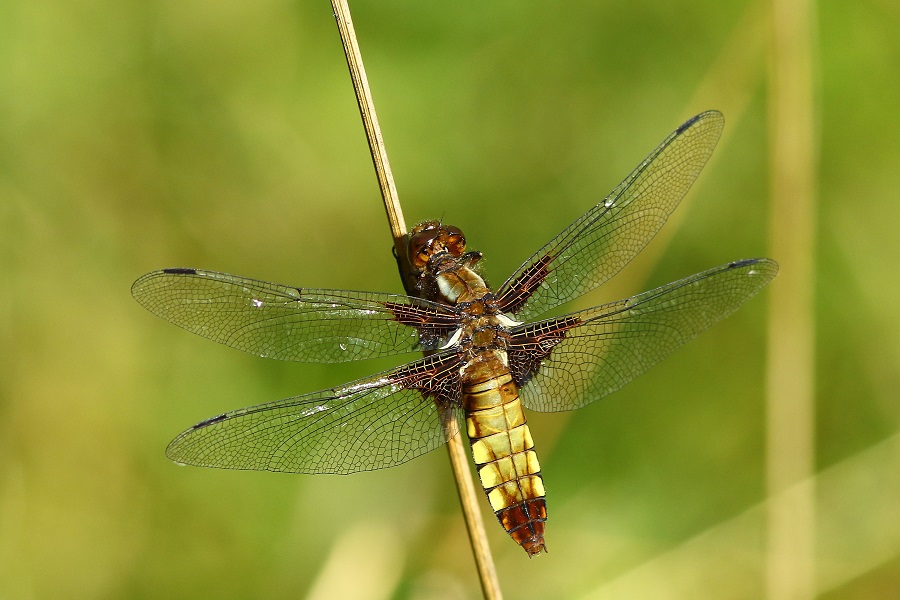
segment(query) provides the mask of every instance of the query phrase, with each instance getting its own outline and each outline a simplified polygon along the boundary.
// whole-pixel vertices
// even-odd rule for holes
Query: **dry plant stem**
[[[816,152],[813,83],[814,2],[807,0],[772,0],[773,35],[769,106],[770,110],[772,210],[771,231],[772,254],[782,265],[781,274],[770,290],[767,380],[767,469],[768,504],[766,597],[772,600],[815,598],[815,493],[813,473],[815,469],[814,442],[814,317],[813,294],[815,266],[815,174]]]
[[[402,245],[403,238],[407,232],[380,128],[351,18],[349,7],[346,0],[331,0],[340,35],[344,49],[371,153],[391,230],[398,256],[403,256],[405,249]]]
[[[397,254],[404,274],[406,273],[404,244],[406,229],[396,189],[391,172],[385,147],[381,134],[348,6],[346,0],[332,0],[333,7],[371,153],[376,171]],[[448,448],[452,470],[456,481],[468,533],[485,599],[494,600],[502,598],[496,571],[487,541],[486,534],[461,437],[461,432],[457,432],[448,442]],[[456,424],[450,412],[442,411],[446,418],[444,425],[445,429],[456,429]]]
[[[467,529],[482,587],[484,597],[491,600],[502,598],[499,582],[487,539],[479,507],[477,494],[469,472],[469,460],[462,441],[462,435],[460,431],[448,441],[447,446],[452,469],[454,474]],[[452,421],[445,421],[444,426],[455,428],[456,424]]]

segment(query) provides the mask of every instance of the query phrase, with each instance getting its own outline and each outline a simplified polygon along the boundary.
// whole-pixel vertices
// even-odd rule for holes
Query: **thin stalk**
[[[406,229],[398,196],[373,102],[349,9],[346,0],[331,0],[342,43],[347,60],[354,89],[385,207],[393,239],[399,256],[403,254],[403,239],[406,234]]]
[[[396,252],[405,284],[407,271],[405,241],[407,231],[376,114],[361,55],[346,0],[331,0],[345,53],[385,207]],[[475,559],[484,597],[490,600],[502,598],[496,571],[487,541],[486,534],[460,433],[456,433],[447,444],[450,460],[460,499],[470,541]],[[457,428],[455,422],[445,421],[445,430]],[[446,413],[445,418],[453,419],[452,415]]]
[[[770,111],[772,205],[770,226],[772,254],[782,265],[780,278],[770,288],[767,381],[767,481],[769,504],[767,535],[767,598],[772,600],[813,598],[815,594],[815,533],[814,352],[814,313],[813,294],[815,263],[815,179],[816,149],[812,67],[815,13],[813,0],[772,0],[773,35],[769,105]]]

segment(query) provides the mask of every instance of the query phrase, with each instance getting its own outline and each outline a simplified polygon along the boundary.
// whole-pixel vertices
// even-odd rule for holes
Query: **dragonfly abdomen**
[[[467,431],[480,480],[493,510],[504,529],[531,556],[546,550],[544,542],[544,523],[547,517],[544,488],[537,456],[518,393],[518,389],[508,371],[474,382],[465,382],[463,386],[463,405],[466,411]]]

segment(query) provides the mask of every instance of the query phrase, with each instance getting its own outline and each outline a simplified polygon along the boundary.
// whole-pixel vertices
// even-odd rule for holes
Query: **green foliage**
[[[128,294],[133,279],[157,267],[199,267],[300,286],[400,292],[377,187],[328,2],[13,2],[0,6],[0,598],[252,598],[337,597],[363,581],[367,597],[454,598],[479,594],[445,455],[439,451],[395,469],[346,477],[277,475],[177,468],[162,453],[172,437],[191,423],[226,410],[332,386],[397,363],[388,359],[336,367],[266,362],[189,335],[145,312]],[[487,277],[496,286],[527,256],[613,188],[648,151],[684,119],[708,107],[726,111],[727,134],[689,201],[643,260],[579,306],[626,296],[733,259],[767,255],[768,190],[765,27],[757,32],[758,51],[716,80],[717,60],[753,21],[738,4],[699,2],[453,4],[385,0],[351,6],[407,223],[439,217],[466,230],[471,247],[484,251]],[[618,591],[617,597],[756,598],[763,588],[765,299],[760,298],[616,395],[573,414],[530,416],[548,492],[547,555],[531,561],[485,516],[507,597],[565,598]],[[897,454],[900,327],[897,320],[900,190],[900,42],[897,9],[887,2],[819,6],[817,120],[821,140],[816,265],[817,450],[820,486],[819,585],[828,597],[881,598],[896,590],[900,536]]]

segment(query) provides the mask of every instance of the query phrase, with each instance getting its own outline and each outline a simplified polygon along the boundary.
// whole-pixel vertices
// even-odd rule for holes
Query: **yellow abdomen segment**
[[[518,394],[518,390],[509,372],[482,382],[463,385],[463,401],[466,412],[467,431],[480,480],[490,503],[501,524],[511,537],[524,548],[531,556],[546,550],[543,537],[546,512],[545,494],[538,459]]]

